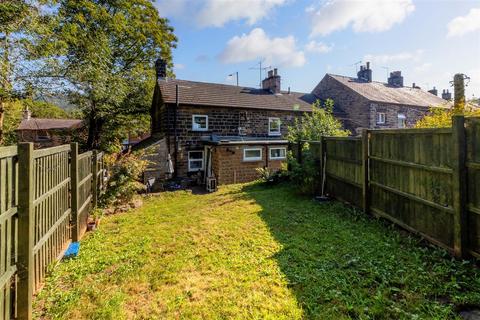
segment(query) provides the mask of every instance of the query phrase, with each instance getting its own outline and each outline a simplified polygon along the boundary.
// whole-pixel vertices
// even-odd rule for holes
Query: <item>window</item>
[[[281,135],[281,131],[280,129],[281,123],[279,118],[269,118],[269,135],[272,136],[277,136]]]
[[[192,130],[195,131],[207,131],[208,129],[208,116],[206,115],[193,115],[192,118]]]
[[[243,160],[246,161],[258,161],[262,160],[262,148],[246,148],[244,149]]]
[[[385,113],[377,113],[377,124],[385,124],[386,121],[386,117]]]
[[[284,159],[286,158],[286,148],[284,147],[277,147],[273,148],[270,148],[270,153],[269,155],[271,160],[275,160]]]
[[[202,151],[189,151],[188,154],[188,171],[191,172],[203,170],[204,166],[204,152]]]
[[[398,115],[398,127],[401,128],[405,128],[406,126],[406,116],[404,114],[400,113]]]

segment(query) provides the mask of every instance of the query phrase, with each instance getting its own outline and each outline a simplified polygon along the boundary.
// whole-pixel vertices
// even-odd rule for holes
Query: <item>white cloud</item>
[[[181,0],[156,0],[156,4],[161,16],[188,17],[189,20],[193,21],[202,27],[214,26],[215,27],[220,27],[231,21],[245,20],[250,26],[264,18],[276,7],[285,4],[288,0],[197,0],[193,1]]]
[[[332,45],[328,45],[322,42],[317,42],[313,40],[312,40],[305,46],[305,50],[309,52],[318,53],[326,53],[330,52],[333,48],[333,43]]]
[[[376,55],[372,54],[368,54],[364,56],[363,61],[369,61],[375,64],[386,64],[403,61],[408,61],[408,60],[412,61],[417,62],[422,58],[424,51],[425,50],[419,49],[412,52],[402,52],[391,54],[382,54]]]
[[[480,30],[480,8],[472,8],[467,15],[463,16],[459,16],[450,21],[447,26],[448,30],[447,37],[461,36],[468,33]]]
[[[326,2],[323,6],[318,9],[313,10],[309,7],[306,13],[310,12],[312,20],[312,27],[311,36],[322,35],[326,35],[338,30],[342,30],[352,25],[354,32],[377,32],[389,30],[395,24],[402,22],[415,8],[411,0],[375,0],[359,1],[337,0],[332,0]]]
[[[292,36],[271,38],[260,28],[254,28],[249,34],[245,34],[231,38],[228,42],[226,47],[218,58],[224,63],[237,63],[264,58],[267,65],[268,64],[279,66],[302,66],[306,63],[304,52],[296,49],[296,39]]]

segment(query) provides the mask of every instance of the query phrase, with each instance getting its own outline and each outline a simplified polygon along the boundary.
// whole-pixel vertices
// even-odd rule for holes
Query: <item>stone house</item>
[[[44,148],[57,146],[71,142],[77,138],[84,136],[86,132],[83,120],[73,119],[55,119],[33,118],[29,110],[25,110],[23,114],[23,118],[20,124],[16,130],[17,140],[19,142],[33,142],[36,148]]]
[[[218,184],[225,184],[251,181],[257,177],[256,168],[263,167],[278,169],[286,158],[287,144],[286,135],[288,126],[292,125],[296,119],[313,110],[312,104],[317,100],[334,99],[334,113],[353,134],[357,134],[363,128],[394,128],[411,126],[434,106],[445,105],[446,101],[417,87],[404,87],[401,72],[392,72],[387,83],[372,82],[372,71],[368,64],[362,67],[356,78],[327,74],[311,93],[300,93],[281,90],[281,78],[276,69],[269,71],[267,78],[263,80],[262,89],[210,83],[171,79],[166,77],[166,64],[160,60],[156,64],[157,80],[151,110],[151,137],[138,144],[135,148],[147,150],[145,156],[151,163],[145,175],[146,180],[150,178],[164,179],[172,166],[175,177],[191,177],[205,184],[207,177],[215,177]]]
[[[372,81],[372,71],[368,62],[366,66],[362,66],[356,77],[352,77],[330,74],[326,74],[312,92],[316,96],[322,100],[330,98],[334,100],[334,115],[343,122],[345,128],[351,131],[354,135],[359,133],[364,128],[374,129],[411,127],[421,118],[428,113],[431,107],[446,107],[450,106],[449,102],[437,96],[437,92],[435,88],[427,92],[414,84],[410,87],[404,86],[403,79],[400,71],[391,72],[387,83]]]
[[[293,124],[295,119],[312,110],[312,104],[316,99],[312,94],[281,91],[281,78],[276,69],[269,71],[261,89],[238,86],[170,79],[165,77],[165,66],[160,60],[157,64],[157,81],[151,111],[152,126],[151,137],[137,146],[146,150],[146,156],[152,163],[145,175],[145,179],[152,177],[163,179],[167,173],[169,156],[173,164],[173,175],[179,177],[190,177],[204,182],[207,177],[215,177],[218,184],[225,184],[251,181],[258,177],[257,168],[266,168],[278,169],[286,158],[287,146],[286,134],[288,126]]]

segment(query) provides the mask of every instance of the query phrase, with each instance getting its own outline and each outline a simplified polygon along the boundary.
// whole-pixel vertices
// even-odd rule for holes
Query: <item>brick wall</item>
[[[247,182],[258,179],[259,175],[256,169],[267,167],[277,170],[281,168],[283,160],[272,160],[268,159],[268,148],[275,146],[242,145],[233,145],[231,146],[215,146],[213,149],[212,160],[213,170],[219,185]],[[256,161],[243,161],[243,152],[244,148],[251,148],[256,147],[262,148],[262,160]],[[285,145],[278,145],[277,147],[288,147]]]

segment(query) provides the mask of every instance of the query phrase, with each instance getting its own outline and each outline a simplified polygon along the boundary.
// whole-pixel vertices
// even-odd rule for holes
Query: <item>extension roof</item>
[[[375,81],[369,82],[362,81],[356,78],[332,74],[326,74],[345,86],[356,92],[369,100],[382,103],[387,103],[400,104],[413,106],[436,107],[438,106],[447,107],[451,106],[449,102],[441,98],[419,88],[405,87],[398,87]]]
[[[27,119],[23,119],[17,129],[18,130],[46,130],[59,129],[57,130],[64,129],[75,129],[79,128],[83,126],[83,120],[73,119],[51,119],[33,118]]]
[[[317,99],[315,95],[309,93],[289,92],[283,91],[279,94],[274,94],[267,90],[262,89],[238,86],[221,84],[171,79],[159,79],[158,83],[162,97],[165,103],[176,103],[176,85],[179,84],[179,102],[183,105],[214,106],[222,107],[243,108],[288,111],[299,111],[308,112],[312,111],[312,104]]]

